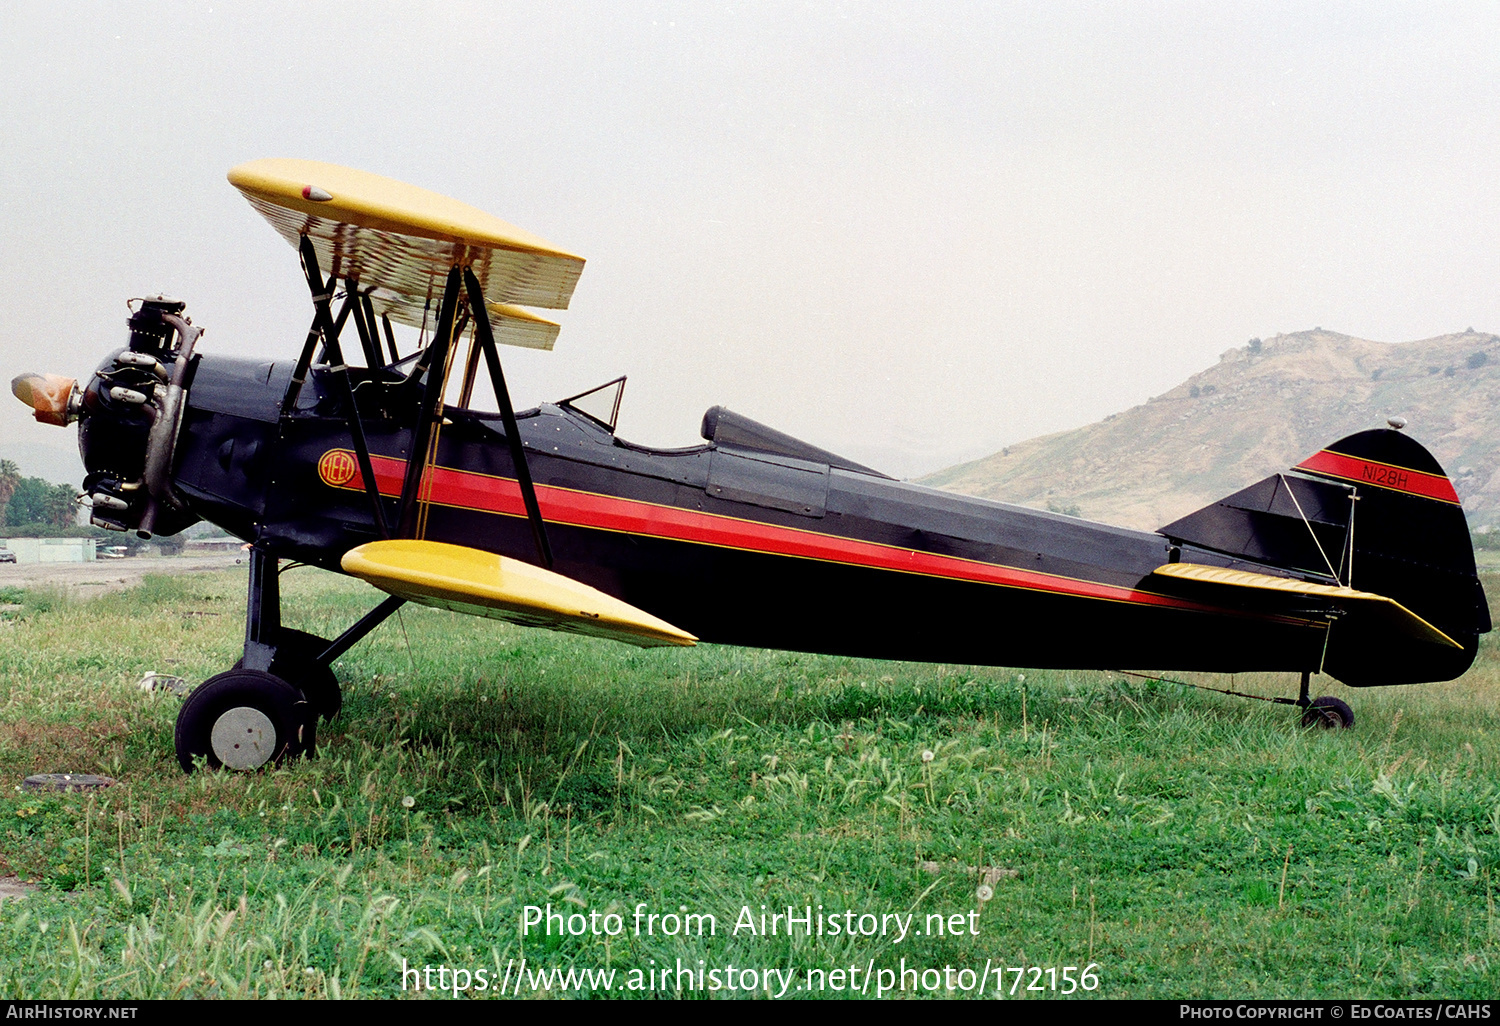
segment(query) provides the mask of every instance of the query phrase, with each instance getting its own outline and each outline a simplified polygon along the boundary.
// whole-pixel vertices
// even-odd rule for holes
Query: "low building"
[[[97,540],[92,538],[0,538],[0,548],[15,553],[17,564],[50,563],[71,563],[92,561],[96,559]]]
[[[183,553],[187,555],[210,555],[218,553],[237,553],[245,546],[245,542],[234,536],[215,536],[211,537],[187,538],[183,544]]]

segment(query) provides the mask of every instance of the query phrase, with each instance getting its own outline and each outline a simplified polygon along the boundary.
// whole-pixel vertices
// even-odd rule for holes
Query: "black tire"
[[[1313,700],[1303,713],[1302,722],[1303,727],[1318,727],[1326,729],[1346,729],[1354,727],[1355,717],[1350,705],[1337,698],[1326,695]]]
[[[177,717],[174,740],[177,755],[184,772],[191,772],[201,757],[211,769],[230,768],[248,772],[314,752],[316,716],[300,691],[281,678],[262,671],[234,669],[206,680],[185,701]]]
[[[330,721],[341,711],[342,695],[340,686],[331,668],[318,662],[316,658],[331,642],[309,633],[289,628],[281,628],[278,637],[278,647],[269,671],[301,690],[316,714]],[[235,662],[235,669],[242,668],[243,659]]]

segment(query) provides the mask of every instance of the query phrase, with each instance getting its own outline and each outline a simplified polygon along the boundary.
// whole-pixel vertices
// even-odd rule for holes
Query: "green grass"
[[[319,757],[258,775],[179,773],[171,746],[178,699],[135,687],[147,669],[200,680],[231,665],[243,635],[242,573],[165,578],[85,603],[29,591],[0,623],[0,869],[40,883],[37,893],[0,905],[0,998],[387,996],[402,994],[401,961],[502,974],[506,966],[616,968],[616,997],[633,970],[673,965],[795,970],[792,991],[810,969],[1019,966],[1096,966],[1102,997],[1489,997],[1500,991],[1500,929],[1493,896],[1500,853],[1498,650],[1487,639],[1475,670],[1453,684],[1359,692],[1324,683],[1356,708],[1355,731],[1305,733],[1292,710],[1111,674],[926,666],[711,647],[646,651],[408,607],[336,664],[346,694],[343,717],[319,728]],[[738,910],[766,905],[881,914],[977,914],[978,935],[870,938],[732,935]],[[360,584],[303,568],[283,575],[289,625],[332,636],[380,597]],[[621,913],[626,932],[616,938],[520,936],[522,907],[549,903],[566,912]],[[649,912],[714,913],[715,937],[632,936],[632,911],[642,902]],[[103,772],[121,783],[93,796],[24,794],[17,786],[29,772]],[[1236,689],[1289,694],[1295,679],[1239,677]],[[976,898],[981,866],[1006,868],[987,903]]]

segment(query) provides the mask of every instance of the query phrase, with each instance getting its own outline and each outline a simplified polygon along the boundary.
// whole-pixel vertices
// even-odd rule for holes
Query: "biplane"
[[[714,643],[906,660],[1037,667],[1300,672],[1304,721],[1348,726],[1353,712],[1337,698],[1309,699],[1309,676],[1321,672],[1357,687],[1451,679],[1466,670],[1491,624],[1459,498],[1439,464],[1396,423],[1343,438],[1293,466],[1148,534],[905,483],[717,406],[702,418],[703,445],[665,450],[628,443],[615,432],[624,380],[526,411],[512,408],[498,347],[552,348],[559,325],[534,311],[567,308],[584,260],[476,208],[428,191],[356,170],[301,160],[261,160],[233,168],[228,179],[297,251],[314,310],[310,331],[290,359],[262,361],[206,350],[182,302],[154,296],[131,306],[129,344],[108,354],[87,383],[27,373],[12,388],[45,424],[76,423],[94,525],[168,536],[202,518],[251,543],[244,652],[236,666],[203,682],[182,704],[174,739],[180,764],[249,770],[313,749],[317,719],[338,713],[342,696],[330,665],[406,601],[645,646]],[[362,578],[389,596],[335,639],[282,627],[278,573],[291,560]]]

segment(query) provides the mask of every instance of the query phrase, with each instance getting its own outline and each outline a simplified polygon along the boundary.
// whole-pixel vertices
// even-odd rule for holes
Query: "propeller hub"
[[[35,421],[64,427],[79,418],[81,411],[81,396],[75,379],[52,374],[25,373],[16,377],[11,382],[12,392],[19,400],[32,408]]]

